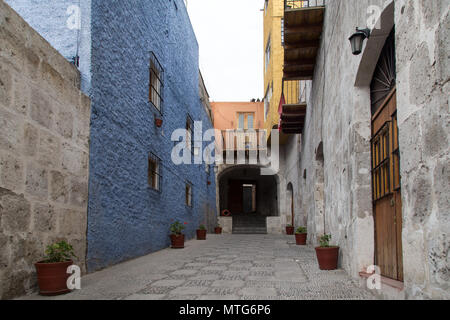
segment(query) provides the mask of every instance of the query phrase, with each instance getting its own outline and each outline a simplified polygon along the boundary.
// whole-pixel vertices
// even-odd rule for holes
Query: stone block
[[[32,162],[30,162],[27,167],[26,174],[26,183],[25,181],[26,188],[26,192],[31,195],[39,198],[42,200],[48,199],[48,173],[47,169],[41,167]]]
[[[0,214],[2,221],[3,228],[10,233],[21,232],[25,232],[29,231],[30,224],[31,218],[31,214],[30,205],[27,199],[22,195],[17,194],[10,191],[6,189],[0,188]]]
[[[57,168],[60,164],[61,144],[60,138],[50,133],[45,130],[40,130],[39,139],[39,155],[38,160],[41,165],[47,167]]]
[[[22,139],[22,120],[16,115],[11,113],[0,107],[0,149],[6,150],[12,152],[19,152],[20,150]]]
[[[13,84],[12,76],[10,70],[7,69],[5,65],[1,64],[0,65],[0,104],[2,104],[7,107],[9,108],[12,103],[12,82]]]
[[[24,165],[23,161],[19,158],[10,154],[0,154],[0,186],[8,189],[18,191],[22,191],[23,187],[24,179]]]
[[[0,270],[6,268],[9,264],[10,249],[8,245],[9,239],[10,238],[3,233],[0,233]]]
[[[78,178],[72,178],[71,180],[70,197],[70,201],[71,205],[76,206],[81,208],[85,208],[87,207],[88,195],[88,185],[86,180]]]
[[[78,176],[82,176],[87,173],[88,165],[88,154],[81,150],[66,142],[62,142],[62,149],[61,154],[62,152],[61,164],[63,169],[68,171],[74,175]]]
[[[53,201],[66,204],[69,200],[70,188],[70,180],[67,175],[57,171],[50,171],[50,199]]]
[[[86,211],[80,211],[69,209],[61,208],[57,210],[59,222],[59,231],[58,233],[60,237],[66,238],[70,237],[75,238],[82,238],[86,233]]]
[[[29,123],[25,123],[24,126],[24,138],[23,151],[26,156],[35,156],[37,152],[37,150],[39,139],[39,130],[33,125]]]
[[[33,210],[34,216],[34,227],[35,231],[42,232],[52,232],[56,231],[56,216],[54,207],[48,204],[42,204],[36,203]]]
[[[66,110],[61,107],[60,107],[58,111],[56,113],[56,117],[55,121],[56,131],[63,137],[67,139],[71,139],[73,135],[73,128],[74,118],[72,113],[69,108],[66,108],[70,110]]]
[[[30,111],[30,115],[32,119],[41,125],[50,130],[52,129],[53,125],[53,119],[54,115],[52,102],[50,98],[39,88],[33,88],[31,92]]]

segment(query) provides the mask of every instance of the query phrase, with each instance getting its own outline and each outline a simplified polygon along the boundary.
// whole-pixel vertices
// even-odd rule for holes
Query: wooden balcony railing
[[[326,0],[285,0],[285,10],[293,9],[297,9],[313,7],[320,7],[325,6],[325,4]]]
[[[223,151],[244,151],[261,150],[266,148],[266,130],[247,129],[249,130],[235,129],[237,130],[222,130],[222,145]]]

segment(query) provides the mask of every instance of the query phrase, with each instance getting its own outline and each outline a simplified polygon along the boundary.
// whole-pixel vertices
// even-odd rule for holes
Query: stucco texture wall
[[[2,0],[0,4],[0,299],[13,298],[35,289],[37,285],[34,263],[43,260],[46,246],[60,240],[65,240],[74,246],[77,257],[75,263],[85,270],[88,180],[90,101],[79,89],[80,80],[78,71]]]
[[[92,5],[92,132],[90,168],[91,167],[88,230],[88,270],[93,271],[138,256],[146,254],[169,246],[169,226],[175,220],[188,223],[185,233],[188,239],[193,237],[198,226],[205,221],[205,214],[215,214],[215,182],[212,167],[209,178],[204,165],[175,165],[171,160],[171,151],[175,144],[171,140],[171,134],[176,129],[185,127],[188,114],[194,121],[203,121],[203,130],[210,129],[212,125],[201,103],[199,94],[198,45],[185,8],[183,1],[119,1],[111,2],[95,0]],[[157,111],[148,101],[149,66],[150,50],[155,54],[164,69],[164,76],[162,128],[156,128],[153,121]],[[161,159],[162,186],[160,193],[149,188],[147,174],[148,156],[151,151]],[[185,206],[185,181],[193,183],[193,208]],[[212,183],[207,185],[209,179]]]
[[[438,1],[395,1],[395,13],[397,52],[397,87],[399,138],[400,142],[403,210],[403,248],[406,294],[407,298],[450,298],[450,258],[449,254],[450,242],[449,238],[450,232],[450,154],[449,150],[450,132],[450,107],[449,103],[450,81],[450,33],[450,0],[440,0]]]
[[[301,172],[305,177],[300,189],[302,206],[308,217],[308,227],[312,242],[317,244],[317,237],[324,233],[332,233],[332,243],[341,246],[339,264],[357,279],[358,273],[374,263],[374,226],[371,191],[371,176],[370,149],[371,127],[370,96],[368,84],[355,86],[358,77],[372,78],[371,73],[367,75],[361,74],[360,65],[368,62],[363,60],[369,56],[376,64],[377,58],[366,52],[359,56],[352,55],[348,38],[354,31],[355,26],[366,26],[368,16],[367,11],[368,5],[376,5],[383,9],[393,5],[390,1],[327,1],[324,30],[311,89],[304,133],[302,137]],[[409,298],[448,298],[449,268],[448,252],[449,210],[448,194],[449,186],[448,166],[449,146],[448,54],[449,50],[448,22],[449,0],[436,1],[395,1],[392,17],[396,27],[397,79],[397,99],[400,139],[403,211],[403,258],[405,282],[404,297]],[[321,195],[323,199],[323,218],[316,207]],[[318,160],[317,151],[323,142],[323,164]],[[316,192],[323,175],[323,192]],[[364,44],[376,43],[380,37],[373,37]]]

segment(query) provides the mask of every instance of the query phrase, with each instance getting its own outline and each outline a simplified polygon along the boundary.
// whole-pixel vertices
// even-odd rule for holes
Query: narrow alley
[[[120,300],[124,299],[141,300],[303,300],[351,299],[366,300],[376,299],[369,291],[360,287],[343,270],[327,271],[319,271],[314,250],[311,246],[296,246],[294,238],[284,235],[209,235],[206,241],[187,240],[185,250],[167,249],[111,267],[83,277],[81,285],[82,290],[78,290],[66,295],[48,298],[36,295],[26,297],[26,299],[85,300]]]

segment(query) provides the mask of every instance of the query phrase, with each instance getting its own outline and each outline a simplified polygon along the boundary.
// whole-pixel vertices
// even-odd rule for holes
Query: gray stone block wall
[[[450,157],[449,152],[450,130],[450,107],[449,103],[450,77],[449,53],[450,49],[450,0],[409,2],[404,0],[395,2],[396,21],[397,62],[398,68],[397,73],[399,133],[401,161],[403,216],[403,245],[406,298],[450,298],[450,265],[449,254],[450,242],[449,238],[450,232]]]
[[[374,226],[371,191],[370,141],[371,135],[370,98],[368,85],[357,84],[359,78],[372,78],[362,73],[360,66],[367,62],[364,53],[358,56],[352,55],[348,38],[357,27],[366,27],[368,5],[376,5],[385,10],[392,2],[388,1],[343,0],[327,2],[323,35],[312,84],[304,133],[302,137],[300,196],[302,209],[308,217],[309,236],[313,241],[324,232],[332,234],[332,243],[341,246],[339,263],[354,279],[374,262]],[[449,0],[428,1],[402,1],[395,1],[393,13],[396,30],[397,77],[397,99],[401,165],[403,209],[403,231],[404,297],[409,298],[449,298],[449,244],[448,235],[450,230],[449,217],[450,208],[449,197],[450,184],[449,175],[449,55]],[[323,173],[323,218],[318,208],[317,200],[320,196],[320,181]],[[322,141],[324,153],[323,170],[317,158],[317,150]],[[374,36],[370,41],[378,42]]]
[[[1,0],[0,5],[0,273],[0,300],[21,295],[35,289],[36,281],[34,263],[42,260],[46,245],[64,239],[72,243],[79,259],[74,262],[85,270],[89,144],[90,100],[79,91],[80,79],[78,70],[54,49],[15,12]]]

